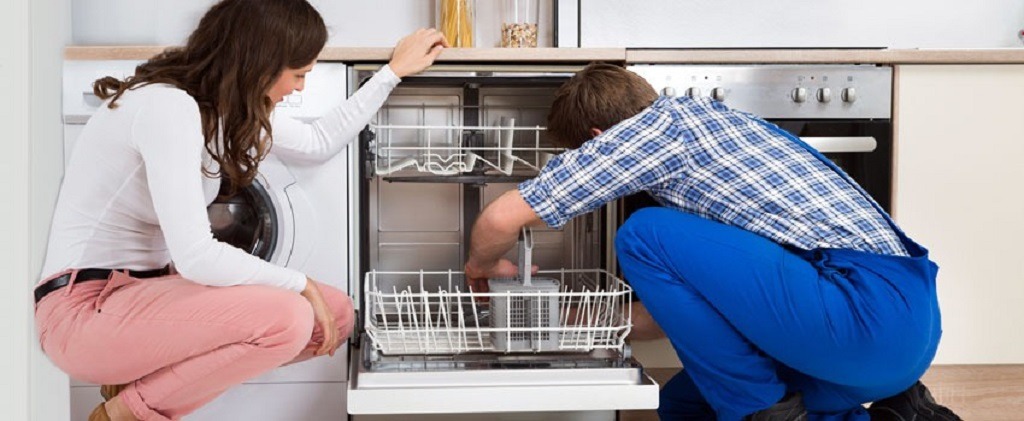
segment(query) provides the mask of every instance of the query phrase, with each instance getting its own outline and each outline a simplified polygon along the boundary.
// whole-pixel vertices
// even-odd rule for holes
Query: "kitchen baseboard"
[[[1013,365],[936,365],[931,367],[922,380],[932,392],[936,400],[952,409],[965,420],[1004,421],[1015,421],[1020,420],[1024,411],[1024,363]],[[658,419],[655,411],[621,411],[619,421],[654,421]],[[647,370],[661,386],[680,370],[676,368],[655,368]]]

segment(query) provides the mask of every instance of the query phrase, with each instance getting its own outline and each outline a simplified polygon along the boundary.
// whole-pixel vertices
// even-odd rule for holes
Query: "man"
[[[568,151],[551,160],[536,178],[525,182],[487,206],[474,227],[466,273],[471,282],[515,273],[513,264],[499,258],[512,247],[522,226],[540,223],[559,228],[570,219],[626,195],[646,190],[663,206],[635,212],[617,232],[616,249],[624,276],[671,342],[686,369],[664,386],[659,413],[662,419],[777,420],[958,420],[958,416],[936,403],[918,379],[931,364],[941,333],[935,286],[936,265],[928,259],[927,251],[905,236],[884,211],[840,169],[798,139],[770,123],[707,98],[660,98],[642,78],[618,66],[592,63],[558,90],[548,120],[548,133]],[[861,403],[876,401],[866,412]]]

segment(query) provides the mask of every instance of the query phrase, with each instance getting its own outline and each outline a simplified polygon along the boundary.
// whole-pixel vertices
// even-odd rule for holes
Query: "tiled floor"
[[[966,421],[1017,421],[1024,420],[1024,365],[949,365],[932,367],[923,379],[938,401],[952,409]],[[620,413],[619,421],[658,421],[656,411],[624,411]],[[659,384],[663,384],[676,373],[679,369],[652,369],[648,371]]]

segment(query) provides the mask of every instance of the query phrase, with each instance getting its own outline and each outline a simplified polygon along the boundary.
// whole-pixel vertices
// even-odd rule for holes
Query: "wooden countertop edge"
[[[1024,48],[988,49],[926,49],[922,50],[910,49],[877,50],[865,49],[816,49],[744,50],[740,49],[702,50],[632,50],[617,48],[544,48],[522,49],[500,48],[452,48],[443,52],[439,58],[441,63],[475,62],[495,62],[576,63],[594,61],[659,64],[666,63],[695,64],[840,64],[861,63],[884,64],[1024,64]],[[68,46],[65,51],[66,60],[144,60],[162,51],[166,46]],[[348,62],[383,62],[389,59],[392,48],[360,48],[326,47],[320,56],[320,60]]]
[[[626,54],[625,49],[609,48],[532,48],[528,49],[500,48],[453,48],[443,51],[439,57],[438,62],[536,62],[549,63],[603,61],[616,62],[624,62]],[[164,50],[168,46],[70,46],[65,48],[65,60],[145,60]],[[385,62],[391,57],[392,48],[357,48],[327,47],[321,52],[319,59],[325,61],[356,62]]]

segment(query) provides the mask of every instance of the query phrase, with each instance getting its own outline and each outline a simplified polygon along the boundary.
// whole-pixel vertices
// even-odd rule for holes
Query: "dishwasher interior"
[[[467,286],[462,273],[474,221],[487,204],[532,176],[560,151],[546,136],[544,124],[555,90],[582,66],[434,66],[426,73],[404,79],[359,138],[359,147],[349,153],[360,174],[351,184],[352,263],[353,295],[360,309],[350,384],[349,405],[351,413],[385,411],[360,403],[359,391],[509,387],[604,386],[609,395],[606,410],[657,407],[657,389],[631,355],[625,339],[631,327],[631,288],[615,275],[611,236],[616,228],[616,204],[575,219],[560,230],[537,226],[522,233],[518,247],[505,257],[520,264],[531,261],[542,270],[531,276],[490,281],[490,291],[477,291]],[[380,65],[353,66],[350,76],[355,86],[369,78]],[[552,401],[550,405],[527,406],[522,409],[573,410],[580,406]],[[409,408],[408,412],[445,412],[439,409]]]

